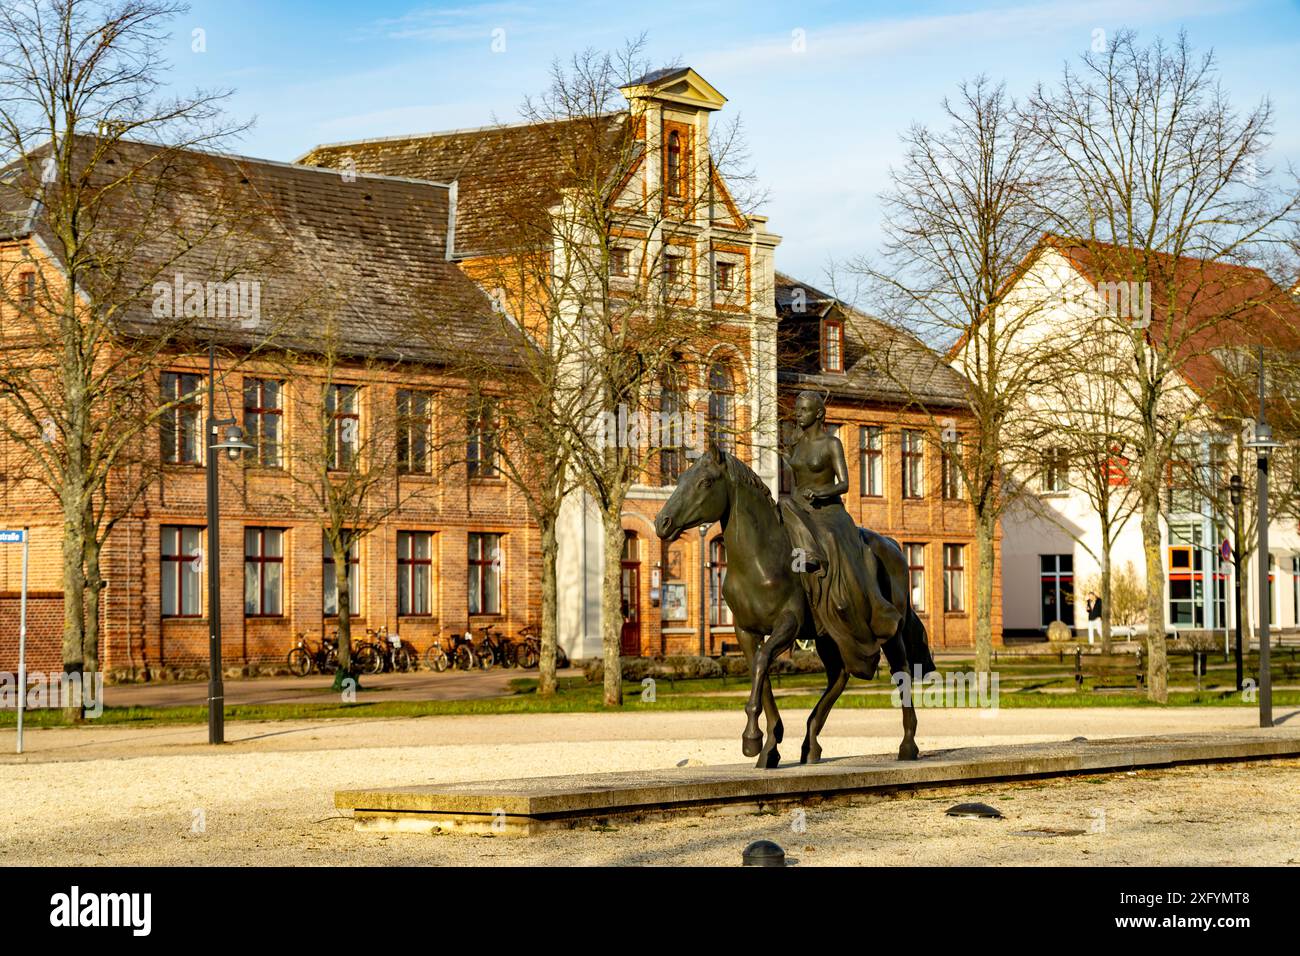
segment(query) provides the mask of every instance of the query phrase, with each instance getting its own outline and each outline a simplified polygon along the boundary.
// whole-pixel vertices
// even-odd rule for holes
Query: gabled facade
[[[1026,342],[1091,342],[1099,362],[1126,353],[1104,345],[1119,316],[1179,344],[1165,413],[1187,421],[1161,503],[1160,524],[1167,632],[1223,632],[1235,626],[1235,573],[1229,550],[1233,541],[1232,519],[1208,495],[1209,489],[1225,489],[1229,474],[1226,450],[1244,428],[1253,427],[1254,406],[1227,387],[1244,369],[1229,367],[1241,358],[1253,373],[1255,345],[1293,351],[1300,340],[1300,306],[1257,269],[1158,256],[1155,275],[1172,277],[1155,295],[1175,295],[1174,329],[1164,329],[1160,310],[1150,311],[1150,292],[1113,279],[1104,263],[1124,259],[1112,246],[1069,242],[1049,235],[1031,255],[1018,279],[1028,300],[1046,302],[1016,331]],[[1087,631],[1086,593],[1099,588],[1103,543],[1095,501],[1083,490],[1080,466],[1047,434],[1035,460],[1023,462],[1015,475],[1023,495],[1009,506],[1003,518],[1002,596],[1004,627],[1008,637],[1041,637],[1050,623],[1059,619],[1078,634]],[[1139,585],[1145,587],[1145,561],[1140,519],[1125,457],[1119,450],[1103,467],[1112,494],[1111,513],[1119,531],[1109,554],[1114,574],[1133,572]],[[1271,623],[1274,629],[1294,629],[1300,621],[1300,535],[1293,519],[1270,522]],[[1071,390],[1056,386],[1033,397],[1035,415],[1065,427],[1090,413],[1089,396],[1102,394],[1101,376],[1081,375]],[[1254,541],[1246,541],[1250,585],[1247,595],[1249,621],[1258,619]],[[1248,498],[1254,495],[1254,457],[1242,475]],[[1115,400],[1118,418],[1128,414],[1122,388]]]

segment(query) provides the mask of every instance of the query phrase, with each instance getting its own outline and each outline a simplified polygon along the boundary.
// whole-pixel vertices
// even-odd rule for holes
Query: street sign
[[[27,690],[25,655],[27,630],[27,608],[29,545],[26,528],[19,530],[0,530],[0,544],[23,544],[18,655],[18,698],[16,720],[16,750],[18,754],[23,754],[24,709]]]
[[[1232,551],[1229,540],[1226,538],[1222,541],[1220,551],[1222,560],[1225,562],[1231,561]]]

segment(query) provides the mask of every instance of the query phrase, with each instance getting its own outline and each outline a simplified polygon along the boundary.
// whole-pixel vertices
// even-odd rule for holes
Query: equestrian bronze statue
[[[752,676],[742,743],[745,756],[758,756],[758,767],[778,767],[783,728],[770,683],[771,663],[798,640],[813,640],[827,674],[827,687],[810,714],[801,753],[801,763],[820,760],[818,735],[850,676],[873,680],[883,650],[892,674],[905,673],[909,680],[935,670],[923,626],[911,605],[906,562],[901,548],[895,540],[856,526],[840,498],[848,490],[847,467],[841,441],[824,429],[825,407],[818,393],[803,391],[793,409],[799,434],[787,458],[794,476],[795,494],[776,503],[762,480],[742,462],[713,443],[680,478],[676,488],[655,519],[656,532],[663,541],[674,541],[687,529],[720,521],[729,565],[722,589]],[[909,693],[902,694],[904,738],[898,752],[899,759],[917,759],[916,718]],[[766,719],[766,738],[758,727],[760,707]]]

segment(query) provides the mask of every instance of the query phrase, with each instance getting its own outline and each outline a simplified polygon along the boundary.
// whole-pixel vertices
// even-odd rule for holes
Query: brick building
[[[908,559],[913,602],[935,648],[974,646],[973,616],[975,539],[974,516],[953,458],[973,424],[965,405],[965,381],[934,352],[915,339],[860,312],[808,284],[778,272],[775,296],[781,325],[778,372],[783,422],[799,391],[808,388],[825,395],[828,424],[842,441],[849,470],[849,490],[843,502],[857,523],[897,539]],[[999,576],[995,571],[992,628],[995,643],[1001,643]],[[782,473],[781,491],[789,491],[789,475]],[[1000,560],[1000,532],[994,546],[995,562]]]
[[[291,165],[233,156],[219,160],[270,209],[289,261],[268,278],[262,306],[273,322],[322,282],[340,293],[343,339],[354,348],[331,374],[357,391],[338,406],[361,424],[418,399],[427,452],[382,493],[402,503],[357,545],[349,573],[357,628],[385,625],[422,649],[434,638],[487,622],[512,635],[539,618],[539,536],[518,494],[503,480],[467,470],[465,450],[433,439],[456,428],[441,397],[457,388],[438,343],[480,343],[508,366],[510,344],[494,340],[482,317],[504,189],[535,177],[539,190],[554,182],[545,171],[564,135],[543,125],[521,125],[319,146]],[[780,482],[779,411],[803,386],[823,389],[851,465],[849,509],[860,522],[899,539],[914,561],[914,593],[935,647],[971,645],[972,523],[969,506],[948,483],[938,431],[962,427],[961,382],[932,351],[775,270],[776,236],[762,217],[741,215],[713,167],[679,158],[708,155],[709,118],[726,100],[691,69],[653,73],[624,89],[630,108],[603,118],[611,130],[632,127],[659,162],[642,162],[625,188],[653,190],[674,173],[673,156],[709,200],[679,241],[692,303],[722,315],[716,339],[683,354],[671,386],[677,405],[728,425],[736,451],[775,491]],[[291,326],[303,333],[290,365],[244,354],[233,368],[218,367],[218,408],[232,408],[259,449],[242,464],[220,463],[223,654],[229,665],[282,659],[298,632],[315,637],[332,628],[338,576],[322,545],[320,515],[295,484],[292,436],[312,430],[320,410],[295,383],[320,381],[308,328]],[[102,664],[108,671],[195,664],[207,660],[206,574],[192,556],[205,550],[203,452],[193,435],[202,413],[189,410],[172,420],[159,439],[165,464],[149,493],[115,531],[107,549]],[[735,639],[721,589],[727,559],[717,527],[665,546],[651,526],[686,458],[660,456],[629,497],[623,516],[624,653],[721,653]],[[595,656],[600,647],[601,524],[584,493],[568,499],[560,528],[560,640],[572,658]],[[56,502],[6,481],[0,484],[0,524],[32,526],[34,587],[43,603],[31,639],[36,659],[58,659],[59,521]],[[0,623],[7,621],[18,570],[15,553],[0,553]],[[207,367],[177,358],[175,387],[193,388]],[[37,222],[11,229],[5,244],[37,246]],[[884,347],[906,374],[879,375],[871,363]],[[11,666],[9,642],[0,640],[0,667]],[[281,444],[266,451],[267,420]]]

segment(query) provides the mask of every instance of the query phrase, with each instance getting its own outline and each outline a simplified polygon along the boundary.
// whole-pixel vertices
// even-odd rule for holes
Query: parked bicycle
[[[425,663],[436,671],[442,672],[451,667],[463,670],[471,670],[480,663],[475,646],[468,633],[460,634],[454,632],[449,635],[449,647],[444,647],[440,638],[425,651]]]
[[[541,643],[539,630],[536,625],[529,624],[523,627],[519,632],[520,640],[516,646],[515,660],[518,666],[529,669],[538,667],[540,663],[541,649]],[[556,650],[556,668],[566,668],[570,666],[570,661],[562,648],[557,645]]]
[[[424,665],[437,672],[445,672],[451,665],[451,660],[442,645],[441,639],[437,639],[424,651]]]
[[[366,639],[358,653],[358,666],[362,673],[377,674],[389,671],[405,671],[418,669],[418,655],[410,645],[403,642],[399,635],[389,633],[386,625],[382,625],[376,630],[366,629]]]
[[[286,659],[290,673],[303,678],[314,671],[324,674],[332,674],[338,669],[337,636],[334,641],[325,635],[319,645],[312,645],[301,631],[296,636],[296,644],[289,652]]]
[[[515,643],[493,629],[491,624],[480,625],[481,636],[474,646],[479,666],[486,671],[494,666],[509,667],[517,666]]]

